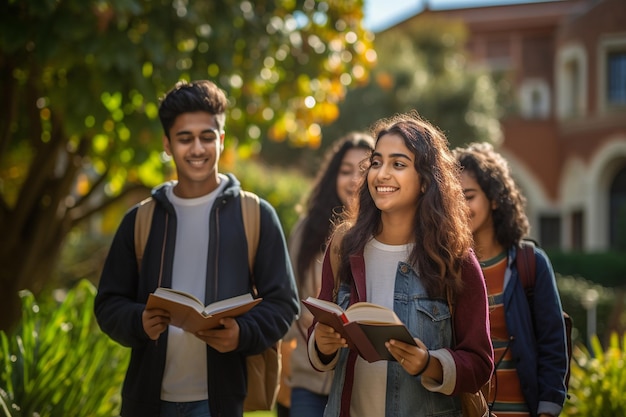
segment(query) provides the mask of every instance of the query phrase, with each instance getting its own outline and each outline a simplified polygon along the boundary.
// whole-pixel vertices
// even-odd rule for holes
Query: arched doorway
[[[609,188],[609,203],[610,211],[609,224],[610,248],[614,250],[622,251],[626,252],[626,165],[618,171]]]

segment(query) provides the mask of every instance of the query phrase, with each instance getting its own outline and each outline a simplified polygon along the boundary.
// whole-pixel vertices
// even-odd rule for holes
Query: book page
[[[200,313],[204,309],[204,305],[199,299],[192,295],[184,292],[175,290],[168,288],[159,287],[154,291],[154,295],[160,298],[173,301],[182,304],[187,305],[193,308]]]
[[[324,310],[331,312],[340,316],[344,315],[344,310],[340,306],[335,303],[328,301],[319,299],[312,297],[308,297],[305,301],[318,307]]]
[[[402,324],[402,323],[393,311],[385,307],[371,303],[365,302],[358,302],[348,308],[345,313],[347,317],[350,321],[356,321],[361,323],[380,324]]]
[[[242,295],[219,301],[212,303],[205,308],[202,313],[205,316],[210,316],[229,309],[252,302],[254,299],[251,294],[247,293]]]

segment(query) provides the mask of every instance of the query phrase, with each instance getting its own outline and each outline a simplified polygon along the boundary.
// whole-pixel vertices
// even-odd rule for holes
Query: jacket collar
[[[157,201],[165,206],[169,210],[174,210],[166,195],[166,189],[175,186],[178,181],[171,181],[165,182],[155,187],[151,191],[151,196]],[[241,187],[239,180],[231,173],[224,174],[227,182],[224,190],[221,195],[217,196],[217,199],[224,199],[222,198],[230,199],[239,194]]]

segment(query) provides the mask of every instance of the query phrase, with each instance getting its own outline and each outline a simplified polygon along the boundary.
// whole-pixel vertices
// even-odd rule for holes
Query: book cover
[[[414,345],[416,344],[410,332],[393,311],[383,306],[365,302],[356,303],[344,310],[334,303],[312,297],[308,297],[303,303],[319,321],[332,327],[345,338],[350,348],[355,349],[365,361],[372,362],[383,360],[395,360],[385,347],[385,343],[390,339],[394,339]]]
[[[170,324],[192,333],[201,330],[212,329],[220,326],[219,322],[222,318],[231,317],[236,317],[247,312],[263,300],[260,298],[254,299],[251,294],[245,294],[212,303],[206,306],[197,298],[190,294],[181,291],[160,287],[150,294],[146,306],[147,309],[156,308],[160,308],[169,312],[171,317]]]

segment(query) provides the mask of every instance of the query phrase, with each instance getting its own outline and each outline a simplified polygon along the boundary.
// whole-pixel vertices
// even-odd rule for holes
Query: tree
[[[369,35],[362,27],[362,0],[329,0],[322,2],[307,0],[226,0],[222,1],[146,0],[25,0],[9,0],[0,4],[0,84],[3,92],[0,103],[0,233],[3,243],[0,248],[0,329],[8,329],[18,320],[19,302],[17,291],[26,287],[36,294],[44,288],[66,236],[73,228],[137,188],[154,186],[170,174],[163,164],[157,99],[179,79],[211,78],[226,90],[232,105],[227,124],[227,143],[237,143],[242,155],[254,153],[266,135],[277,141],[319,144],[320,124],[332,121],[348,87],[365,81],[375,58]]]
[[[501,113],[501,101],[492,79],[487,72],[470,67],[469,59],[464,50],[466,35],[464,26],[460,23],[424,16],[413,20],[411,26],[402,25],[377,34],[374,44],[378,55],[378,64],[373,70],[368,84],[350,91],[340,106],[340,116],[336,121],[323,129],[323,137],[337,137],[352,129],[365,130],[376,120],[416,108],[420,114],[445,132],[452,147],[473,141],[485,141],[496,143],[502,138],[498,119]]]

